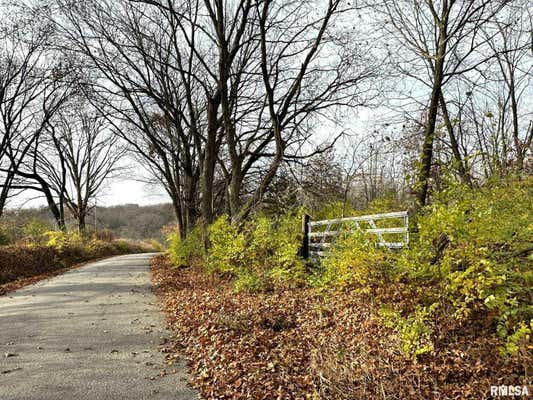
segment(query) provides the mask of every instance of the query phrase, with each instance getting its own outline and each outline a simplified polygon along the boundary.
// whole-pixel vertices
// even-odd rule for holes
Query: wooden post
[[[303,236],[302,240],[301,255],[306,261],[309,257],[309,228],[310,216],[306,214],[305,213],[302,217],[302,232]]]

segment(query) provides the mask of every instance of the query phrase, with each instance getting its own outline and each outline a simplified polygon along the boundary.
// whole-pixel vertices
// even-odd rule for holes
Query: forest
[[[114,254],[159,251],[152,263],[152,279],[175,337],[164,349],[169,362],[185,356],[197,390],[207,399],[371,399],[488,398],[492,385],[532,390],[533,270],[533,11],[528,0],[26,0],[0,2],[0,287],[86,260]],[[133,174],[168,194],[168,205],[103,207],[98,201],[111,181]],[[302,248],[320,243],[306,237],[306,218],[317,221],[360,216],[366,222],[337,227],[334,240],[321,242],[319,256],[307,257]],[[405,211],[406,232],[395,229],[386,219],[376,224],[365,216]],[[31,210],[10,207],[21,197],[42,199],[47,207]],[[386,246],[400,231],[407,239],[402,249]],[[12,261],[25,256],[26,264]]]

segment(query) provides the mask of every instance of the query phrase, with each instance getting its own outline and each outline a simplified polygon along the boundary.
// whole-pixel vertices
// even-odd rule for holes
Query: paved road
[[[197,395],[187,384],[186,370],[184,364],[168,366],[158,348],[168,334],[165,330],[164,317],[150,288],[149,254],[116,257],[91,264],[0,298],[0,400],[75,400],[196,399]]]

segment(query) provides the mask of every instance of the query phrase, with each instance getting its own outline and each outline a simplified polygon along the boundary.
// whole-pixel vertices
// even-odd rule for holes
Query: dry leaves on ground
[[[206,399],[448,399],[485,398],[494,384],[523,382],[524,372],[521,363],[501,359],[495,349],[497,339],[458,327],[441,327],[434,336],[435,351],[416,360],[410,359],[398,351],[398,337],[381,323],[371,296],[349,292],[321,295],[314,290],[305,288],[265,293],[235,293],[227,277],[206,274],[198,268],[174,269],[165,256],[157,256],[153,263],[153,277],[156,292],[161,298],[175,337],[165,349],[169,361],[183,355],[189,362],[195,385]],[[409,295],[391,287],[395,299],[409,301]]]

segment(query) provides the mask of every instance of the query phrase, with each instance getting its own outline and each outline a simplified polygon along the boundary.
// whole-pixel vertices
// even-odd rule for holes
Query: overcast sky
[[[108,186],[98,198],[98,205],[107,206],[125,204],[136,204],[143,205],[165,203],[171,202],[169,197],[160,189],[136,180],[125,177],[109,181]],[[46,205],[46,201],[43,198],[31,199],[37,194],[28,192],[15,198],[9,203],[8,208],[13,209],[24,207],[37,207]]]
[[[153,204],[165,202],[170,202],[170,199],[166,193],[162,190],[160,188],[130,179],[116,179],[110,184],[110,188],[106,190],[99,200],[103,205],[112,205],[132,203],[144,205],[149,204]]]

